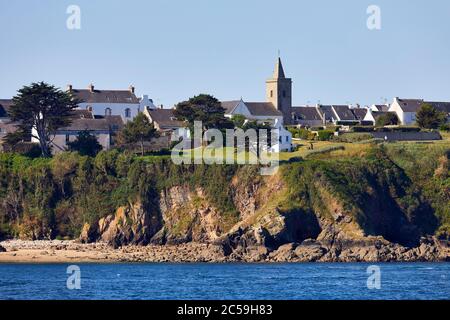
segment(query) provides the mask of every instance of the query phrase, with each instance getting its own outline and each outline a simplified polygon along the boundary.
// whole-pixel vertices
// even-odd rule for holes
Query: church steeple
[[[285,75],[281,60],[281,59],[279,56],[278,59],[276,63],[274,72],[273,77],[275,79],[285,78]]]
[[[285,124],[291,124],[292,92],[292,81],[290,78],[286,78],[280,57],[278,57],[273,74],[273,78],[266,80],[266,101],[272,103],[276,109],[282,112]]]

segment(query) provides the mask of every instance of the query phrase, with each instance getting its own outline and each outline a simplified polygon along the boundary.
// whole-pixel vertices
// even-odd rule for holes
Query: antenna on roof
[[[279,48],[278,50],[278,57],[279,59],[281,55],[280,50]]]

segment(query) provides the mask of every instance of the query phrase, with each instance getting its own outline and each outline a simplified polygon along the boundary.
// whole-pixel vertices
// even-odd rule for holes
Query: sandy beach
[[[162,246],[125,246],[118,249],[113,248],[104,243],[82,244],[75,241],[57,240],[45,241],[35,241],[9,240],[0,242],[0,246],[6,249],[6,252],[0,252],[0,263],[105,263],[138,262],[216,262],[225,260],[223,256],[216,246],[207,244],[196,244],[192,243],[173,246],[168,245]]]

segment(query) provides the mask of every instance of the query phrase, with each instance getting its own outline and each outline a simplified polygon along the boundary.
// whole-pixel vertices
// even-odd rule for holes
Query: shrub
[[[349,143],[359,142],[361,141],[373,139],[373,136],[369,133],[358,133],[354,132],[356,133],[345,133],[334,138],[335,141]]]
[[[331,139],[334,135],[334,131],[332,130],[320,130],[322,131],[318,131],[318,140],[323,141],[327,141]]]
[[[446,132],[450,131],[450,123],[445,123],[447,124],[442,124],[439,129],[439,130],[444,131],[448,131]]]
[[[355,132],[373,132],[375,128],[372,126],[354,126],[353,128],[352,126],[352,131]]]
[[[379,116],[376,120],[376,125],[377,127],[381,127],[389,125],[397,125],[399,121],[397,116],[395,113],[391,112],[388,112],[384,114]]]
[[[421,128],[420,127],[410,126],[398,126],[400,127],[396,127],[390,128],[393,130],[391,131],[406,132],[420,132],[421,130]]]

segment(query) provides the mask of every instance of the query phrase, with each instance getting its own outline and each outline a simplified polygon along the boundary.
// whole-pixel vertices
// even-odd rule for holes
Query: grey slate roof
[[[322,119],[316,107],[311,107],[306,106],[302,107],[292,107],[292,112],[294,115],[296,119],[303,120],[322,120]]]
[[[60,128],[57,130],[58,132],[65,131],[85,131],[83,130],[92,131],[109,131],[110,129],[109,122],[105,119],[83,119],[79,118],[81,119],[74,119],[71,124],[65,127]]]
[[[148,112],[152,120],[157,123],[160,127],[161,128],[176,128],[185,127],[185,125],[183,121],[176,120],[176,119],[173,113],[173,109],[148,109]]]
[[[327,121],[332,121],[333,118],[335,118],[334,111],[333,113],[332,106],[330,105],[320,105],[319,108],[319,112],[321,112],[322,116],[326,118],[324,119]]]
[[[385,111],[385,112],[389,110],[389,106],[384,104],[380,104],[382,105],[374,105],[378,108],[377,109],[381,111]]]
[[[356,116],[355,115],[349,107],[350,106],[344,105],[334,105],[332,106],[335,112],[338,116],[341,121],[353,121],[357,120]]]
[[[244,102],[247,107],[250,113],[254,116],[282,116],[282,113],[278,110],[275,107],[272,103],[268,102]]]
[[[230,114],[233,110],[240,102],[239,100],[234,100],[230,101],[222,101],[221,104],[222,108],[225,109],[225,114]]]
[[[82,119],[84,118],[89,119],[93,119],[94,117],[93,113],[92,112],[88,110],[78,109],[74,109],[73,111],[72,109],[72,114],[71,118],[74,119]]]
[[[450,102],[424,102],[431,105],[438,110],[442,112],[449,113],[450,113]]]
[[[368,111],[366,108],[355,108],[351,110],[354,114],[357,120],[363,120],[366,115]]]
[[[419,99],[398,99],[399,104],[401,108],[404,112],[417,112],[420,108],[423,102],[423,100]]]
[[[95,89],[92,93],[89,89],[73,89],[71,92],[79,99],[85,103],[111,103],[134,104],[139,104],[139,99],[129,90],[99,90]]]

